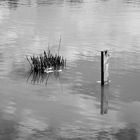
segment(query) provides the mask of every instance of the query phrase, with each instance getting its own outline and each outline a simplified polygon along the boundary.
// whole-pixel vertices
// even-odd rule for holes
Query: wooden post
[[[101,51],[101,86],[104,86],[104,51]]]

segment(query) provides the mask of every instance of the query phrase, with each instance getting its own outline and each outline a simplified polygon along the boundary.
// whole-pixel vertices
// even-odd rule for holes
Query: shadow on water
[[[123,0],[124,3],[129,4],[137,4],[135,5],[140,4],[140,1],[136,0]]]
[[[18,5],[19,0],[9,0],[8,3],[9,8],[11,9],[15,9],[19,6]]]
[[[19,1],[20,0],[1,0],[0,3],[4,2],[8,7],[10,9],[16,9],[18,7]]]
[[[123,128],[119,128],[118,130],[113,130],[113,129],[109,131],[108,130],[108,129],[101,131],[97,132],[97,136],[96,139],[99,140],[133,140],[131,139],[135,140],[138,140],[138,137],[137,126],[136,126],[132,124],[130,127],[130,125]]]
[[[60,1],[54,0],[38,0],[36,1],[37,5],[41,5],[39,6],[44,5],[48,5],[59,4],[63,4],[64,2],[64,0],[58,0]]]
[[[17,131],[16,128],[17,124],[16,121],[12,120],[8,118],[6,120],[6,116],[1,112],[0,113],[0,140],[15,140],[16,139],[15,136],[17,135]]]
[[[78,6],[82,7],[81,6],[84,2],[84,0],[67,0],[67,2],[69,5],[73,7],[74,6],[78,7],[76,6],[80,7]]]
[[[69,0],[69,2],[76,3],[83,3],[83,0]]]
[[[133,140],[131,139],[135,140],[138,140],[138,133],[136,128],[134,127],[136,126],[131,125],[133,126],[129,126],[124,129],[119,129],[117,133],[113,135],[115,136],[114,137],[118,140],[124,140],[122,139],[129,140]]]

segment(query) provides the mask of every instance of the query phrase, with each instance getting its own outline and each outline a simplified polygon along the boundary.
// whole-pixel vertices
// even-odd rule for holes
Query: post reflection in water
[[[109,90],[109,85],[104,85],[106,86],[101,86],[101,107],[100,105],[101,109],[101,114],[104,115],[102,114],[107,114],[108,112],[108,104],[109,96],[109,92],[108,88]]]

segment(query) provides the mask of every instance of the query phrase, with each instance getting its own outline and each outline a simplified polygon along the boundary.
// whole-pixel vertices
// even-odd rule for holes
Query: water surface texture
[[[1,0],[0,3],[0,140],[90,140],[140,140],[140,2],[137,0]],[[30,67],[26,59],[26,55],[40,54],[49,47],[52,52],[57,52],[60,35],[62,40],[59,54],[63,56],[67,59],[67,68],[61,72],[57,72],[49,74],[39,75],[29,74]],[[108,49],[111,53],[110,64],[110,75],[111,83],[102,89],[99,82],[100,78],[100,50]]]

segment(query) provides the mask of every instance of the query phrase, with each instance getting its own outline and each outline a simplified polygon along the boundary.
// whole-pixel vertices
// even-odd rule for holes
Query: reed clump
[[[65,67],[66,65],[66,59],[63,58],[63,57],[56,53],[57,54],[53,54],[49,51],[51,50],[46,51],[48,52],[44,51],[44,53],[38,56],[35,56],[35,55],[26,57],[31,67],[31,70],[35,72],[47,72],[49,70],[53,70],[51,71],[58,70],[59,70]]]

